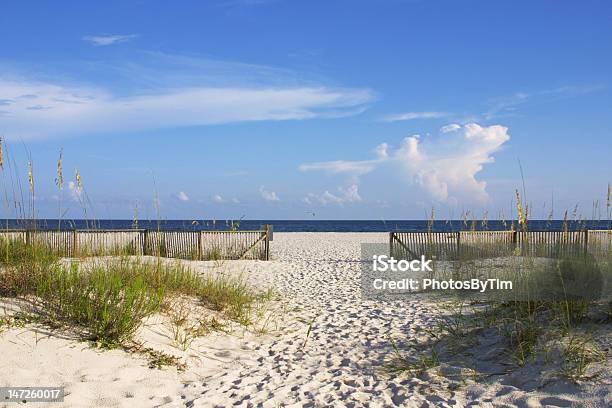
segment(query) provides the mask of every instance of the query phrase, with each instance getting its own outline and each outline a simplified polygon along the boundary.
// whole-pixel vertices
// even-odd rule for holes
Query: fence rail
[[[389,242],[391,255],[397,258],[411,258],[425,256],[451,259],[472,258],[490,258],[509,255],[517,253],[543,257],[556,257],[560,255],[564,256],[582,253],[588,253],[594,256],[612,253],[612,230],[582,230],[580,231],[471,231],[447,232],[408,232],[398,231],[390,232]]]
[[[147,255],[196,260],[247,259],[270,260],[270,242],[272,238],[272,225],[265,225],[262,230],[250,231],[195,231],[173,230],[62,230],[32,230],[8,229],[0,230],[0,238],[23,241],[26,245],[34,244],[47,246],[59,255],[68,257],[114,255]]]

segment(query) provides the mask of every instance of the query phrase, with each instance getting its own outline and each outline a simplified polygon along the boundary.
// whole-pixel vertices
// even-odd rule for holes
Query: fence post
[[[394,256],[393,247],[394,236],[394,232],[391,231],[389,234],[389,256],[392,257]]]
[[[460,241],[461,233],[459,230],[457,233],[457,259],[460,255]]]
[[[265,252],[265,260],[269,260],[270,254],[270,243],[272,232],[272,227],[270,224],[266,224],[265,226],[264,224],[265,232],[265,246],[264,244]]]
[[[75,228],[73,231],[73,257],[77,257],[78,255],[78,238],[77,231]]]
[[[30,245],[31,243],[31,241],[30,230],[26,230],[25,233],[25,241],[26,245]]]
[[[585,256],[588,252],[588,239],[589,233],[588,235],[589,230],[587,229],[585,229],[584,232],[584,248]]]
[[[197,254],[198,260],[202,260],[203,257],[202,252],[202,236],[203,232],[202,231],[198,231],[197,242]]]
[[[146,229],[145,228],[142,232],[143,237],[142,238],[142,250],[143,256],[147,255],[147,247],[148,241],[147,243],[148,237],[148,230]]]

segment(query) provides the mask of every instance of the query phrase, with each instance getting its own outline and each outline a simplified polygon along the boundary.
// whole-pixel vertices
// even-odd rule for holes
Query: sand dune
[[[422,295],[390,303],[361,299],[359,273],[360,242],[386,242],[388,235],[378,233],[276,233],[272,247],[274,261],[243,261],[227,262],[221,265],[210,262],[190,262],[204,273],[222,270],[228,273],[243,274],[256,286],[273,288],[281,297],[272,307],[264,335],[235,328],[232,334],[215,333],[195,340],[186,352],[174,347],[164,323],[151,318],[137,336],[149,347],[171,353],[189,364],[185,372],[169,369],[149,369],[145,359],[119,350],[103,351],[94,349],[67,336],[46,333],[43,328],[13,328],[0,334],[0,386],[63,385],[67,392],[66,403],[47,406],[85,407],[119,407],[162,406],[219,407],[336,406],[340,407],[431,406],[609,406],[612,402],[610,371],[605,372],[598,382],[579,386],[558,378],[542,382],[537,371],[531,367],[511,375],[498,375],[475,381],[466,376],[460,382],[429,372],[417,379],[406,376],[390,376],[382,369],[392,350],[390,339],[418,339],[428,337],[424,329],[435,322],[436,305]],[[448,365],[439,370],[449,372],[462,369]]]

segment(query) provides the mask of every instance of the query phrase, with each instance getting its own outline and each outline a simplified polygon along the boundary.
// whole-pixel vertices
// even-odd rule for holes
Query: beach
[[[274,233],[270,261],[182,261],[203,273],[223,273],[242,276],[261,289],[273,289],[274,300],[251,329],[235,327],[230,333],[216,332],[194,339],[185,351],[172,345],[167,327],[156,317],[147,321],[136,336],[145,346],[174,355],[186,364],[184,372],[173,368],[149,368],[146,359],[122,350],[100,350],[70,336],[36,324],[0,329],[0,386],[64,386],[66,393],[65,401],[36,406],[89,407],[167,406],[172,407],[273,407],[284,406],[307,407],[379,407],[402,406],[414,407],[513,406],[610,406],[612,398],[609,357],[603,364],[597,380],[578,384],[554,376],[551,369],[540,374],[538,362],[504,373],[486,371],[495,365],[495,357],[483,357],[483,376],[473,375],[466,368],[444,363],[419,375],[392,374],[386,370],[395,345],[409,353],[408,342],[428,342],[439,311],[433,299],[417,295],[394,301],[378,301],[361,298],[360,243],[388,243],[388,233]],[[0,308],[0,315],[10,314],[18,305],[5,301]],[[602,346],[609,354],[610,339],[602,340]],[[486,344],[478,346],[486,353]]]

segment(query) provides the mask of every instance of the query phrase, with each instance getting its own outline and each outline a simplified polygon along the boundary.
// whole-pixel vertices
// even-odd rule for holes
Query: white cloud
[[[326,205],[329,204],[334,204],[341,205],[345,203],[350,203],[362,201],[362,199],[359,193],[357,184],[353,184],[346,188],[338,187],[338,193],[334,194],[326,190],[325,192],[321,194],[310,193],[302,200],[307,204],[311,205],[316,204]]]
[[[116,95],[101,87],[88,87],[55,83],[20,80],[8,80],[0,78],[0,99],[4,101],[0,114],[0,127],[8,139],[24,139],[57,135],[77,135],[107,132],[141,131],[154,129],[254,121],[274,121],[337,117],[356,114],[364,109],[364,105],[373,99],[371,92],[363,89],[334,89],[321,86],[279,86],[241,87],[188,86],[179,88],[165,87],[153,91],[147,90],[130,96]]]
[[[361,196],[359,195],[358,186],[357,184],[354,184],[345,189],[340,188],[340,191],[342,194],[343,199],[348,202],[357,202],[362,200]]]
[[[225,201],[221,195],[217,194],[216,194],[212,196],[212,201],[216,203],[224,203]]]
[[[273,191],[269,191],[264,188],[264,186],[261,186],[259,190],[262,198],[267,201],[280,201],[280,199],[277,194],[277,193]]]
[[[487,200],[486,182],[475,178],[485,164],[494,162],[492,154],[498,151],[510,138],[506,127],[496,125],[485,127],[474,123],[465,125],[441,138],[430,138],[423,140],[417,135],[405,138],[399,148],[389,153],[388,145],[384,147],[385,155],[379,154],[377,160],[347,162],[343,162],[343,169],[354,169],[353,175],[365,174],[384,164],[394,165],[401,169],[409,181],[422,187],[433,199],[441,201],[463,196],[480,201]],[[299,167],[314,170],[325,170],[336,167],[336,162],[306,164]],[[326,194],[327,202],[333,202],[333,198]]]
[[[556,88],[530,92],[516,92],[512,95],[494,99],[490,101],[489,108],[481,117],[488,120],[496,118],[512,116],[516,115],[520,106],[527,104],[531,102],[544,103],[567,98],[571,98],[584,95],[604,89],[606,87],[599,85],[588,85],[584,86],[564,86]]]
[[[460,128],[461,130],[461,125],[455,124],[449,124],[444,126],[440,128],[441,133],[447,133],[459,130]]]
[[[183,191],[180,191],[176,196],[177,199],[181,201],[186,202],[190,200],[189,196]]]
[[[446,117],[450,115],[450,113],[446,112],[428,111],[423,112],[409,112],[397,114],[388,115],[383,118],[384,121],[389,122],[402,121],[406,121],[418,119],[430,119]]]
[[[79,202],[81,201],[81,197],[83,192],[81,188],[78,187],[74,181],[68,181],[68,186],[72,200],[75,201]]]
[[[388,153],[389,145],[386,143],[382,143],[375,148],[375,152],[378,159],[384,159],[388,158],[389,154]]]
[[[118,43],[126,42],[135,38],[139,35],[131,34],[129,35],[107,35],[91,36],[87,36],[83,37],[83,40],[91,43],[96,46],[106,46]]]
[[[365,174],[370,172],[376,167],[376,161],[348,161],[341,160],[337,161],[303,164],[299,166],[299,170],[304,172],[311,171],[318,171],[323,170],[333,174],[340,173],[347,173],[357,175]]]

